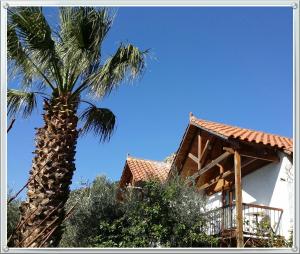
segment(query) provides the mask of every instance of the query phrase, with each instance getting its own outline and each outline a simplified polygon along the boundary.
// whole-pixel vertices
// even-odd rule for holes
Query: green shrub
[[[19,199],[15,199],[7,205],[7,238],[9,238],[13,232],[20,218],[20,214],[19,207],[21,202]],[[13,196],[12,194],[12,190],[9,190],[8,195],[8,200]]]
[[[117,191],[116,184],[109,181],[103,177],[98,177],[90,187],[73,192],[69,201],[69,207],[76,199],[80,199],[80,204],[75,213],[65,225],[65,231],[60,245],[64,247],[174,247],[205,247],[218,246],[218,242],[214,237],[208,236],[204,233],[204,228],[205,221],[203,217],[203,210],[205,205],[205,201],[201,195],[192,188],[188,187],[178,178],[163,184],[153,181],[145,183],[141,190],[137,189],[126,190],[124,202],[117,202],[115,198]]]
[[[67,219],[63,226],[64,230],[60,243],[60,247],[87,247],[90,243],[89,239],[94,237],[99,234],[99,222],[112,219],[116,217],[114,213],[117,206],[117,202],[115,198],[117,188],[117,184],[110,181],[104,176],[98,176],[90,186],[85,186],[80,189],[71,192],[70,196],[66,205],[66,210],[69,210],[76,203],[75,211],[71,217]]]

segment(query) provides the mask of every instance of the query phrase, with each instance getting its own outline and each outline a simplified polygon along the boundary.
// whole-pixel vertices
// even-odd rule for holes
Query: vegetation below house
[[[64,224],[62,240],[60,242],[60,247],[219,247],[220,243],[217,237],[205,234],[205,223],[207,222],[203,213],[206,201],[193,187],[187,187],[178,177],[164,184],[156,182],[147,182],[143,187],[143,192],[138,188],[127,190],[125,198],[126,202],[120,202],[116,199],[119,183],[108,180],[105,176],[98,176],[91,185],[72,191],[67,204],[67,211],[76,204],[73,214]],[[273,235],[266,239],[262,235],[254,241],[245,241],[246,247],[292,247],[292,236],[288,241]],[[21,201],[15,198],[8,206],[8,216],[7,233],[8,237],[13,233],[20,216],[19,206]],[[13,195],[10,190],[9,198]]]
[[[20,214],[19,207],[21,203],[22,202],[18,199],[13,199],[7,206],[7,238],[9,238],[11,236],[15,229],[19,220]],[[12,190],[9,190],[8,195],[8,200],[13,197]]]
[[[144,184],[143,189],[132,189],[127,191],[125,195],[126,202],[120,202],[116,200],[117,188],[117,184],[110,181],[106,178],[102,176],[96,178],[92,185],[72,192],[67,204],[68,207],[72,207],[78,200],[79,202],[75,212],[64,225],[64,232],[60,245],[62,247],[217,247],[219,243],[217,239],[204,233],[204,227],[205,220],[202,212],[205,205],[205,200],[192,188],[188,187],[182,183],[180,179],[175,179],[164,184],[151,181]]]

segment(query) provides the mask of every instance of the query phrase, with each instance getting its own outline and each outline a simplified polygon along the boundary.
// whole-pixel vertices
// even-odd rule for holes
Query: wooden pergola
[[[246,142],[240,141],[230,138],[223,137],[203,128],[198,127],[190,124],[188,127],[173,164],[178,171],[180,175],[187,179],[188,182],[194,182],[199,190],[205,191],[209,195],[224,190],[230,186],[234,186],[235,196],[236,222],[236,234],[237,247],[243,247],[244,243],[243,234],[242,177],[267,164],[279,161],[276,151],[260,144],[250,144]]]

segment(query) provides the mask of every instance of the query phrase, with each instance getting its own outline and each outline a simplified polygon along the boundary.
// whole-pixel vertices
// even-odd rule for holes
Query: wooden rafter
[[[278,162],[280,161],[279,157],[275,154],[262,154],[256,153],[249,151],[240,151],[240,155],[243,157],[247,157],[261,160],[272,162]]]
[[[226,171],[221,175],[218,176],[211,181],[202,185],[203,186],[200,186],[199,190],[202,190],[207,188],[215,184],[221,179],[223,179],[234,173],[234,171],[229,170],[227,171]]]
[[[208,156],[208,152],[210,149],[210,142],[209,138],[206,142],[206,143],[202,152],[199,158],[200,158],[200,163],[203,163],[206,158],[207,154]]]
[[[208,157],[209,151],[212,151],[216,142],[216,139],[218,139],[214,136],[209,136],[209,142],[208,147],[207,154],[203,154],[203,156],[201,160],[201,164],[204,165],[206,165],[206,163],[208,159],[209,155]]]
[[[218,163],[217,166],[218,166],[220,170],[220,174],[221,176],[224,172],[224,168],[223,165],[222,165]]]
[[[234,174],[234,167],[230,170],[224,171],[222,172],[224,173],[220,172],[220,175],[219,175],[215,178],[210,181],[209,182],[202,185],[201,185],[199,189],[201,190],[206,189],[215,184],[219,181],[219,180],[224,179],[229,176],[233,174]],[[242,169],[246,167],[258,159],[252,159],[248,161],[247,160],[244,164],[243,162],[241,166]],[[220,170],[222,165],[219,164]],[[224,170],[223,168],[222,170]]]
[[[198,170],[201,170],[203,163],[205,160],[207,156],[211,146],[210,145],[210,141],[209,139],[207,140],[203,150],[202,151],[201,137],[199,133],[198,136],[198,156],[193,155],[195,154],[190,153],[189,152],[188,157],[194,161],[198,166]]]
[[[182,169],[183,171],[183,166],[185,163],[188,157],[188,151],[190,151],[194,141],[195,137],[194,137],[188,142],[190,142],[188,146],[188,148],[186,154],[183,158],[182,164],[181,162],[180,164],[178,174],[181,174]],[[185,140],[185,137],[184,138]]]
[[[199,159],[194,155],[191,153],[190,154],[189,152],[188,157],[194,161],[195,163],[199,163]]]
[[[213,160],[204,167],[198,172],[194,174],[194,175],[190,177],[190,180],[194,180],[198,177],[205,173],[212,168],[225,159],[232,154],[228,151],[225,152],[215,159]]]
[[[273,153],[266,150],[257,149],[254,151],[247,148],[241,148],[243,149],[239,149],[238,151],[241,157],[245,157],[252,158],[256,159],[261,160],[272,162],[279,162],[279,157],[275,154],[277,153]],[[224,147],[224,150],[233,152],[232,148]]]

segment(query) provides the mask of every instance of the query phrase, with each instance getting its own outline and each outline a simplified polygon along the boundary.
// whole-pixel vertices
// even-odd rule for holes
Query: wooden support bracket
[[[210,140],[207,140],[203,150],[199,158],[200,158],[200,163],[202,164],[206,158],[208,154],[208,150],[209,151],[211,146],[210,144]]]
[[[235,173],[234,172],[235,167],[234,167],[230,170],[228,170],[224,172],[224,168],[219,164],[216,165],[219,166],[220,170],[220,175],[208,182],[202,185],[201,185],[199,189],[202,190],[207,188],[217,183],[219,180],[224,179],[229,176]],[[257,160],[258,159],[249,159],[251,160],[244,162],[246,163],[242,163],[241,167],[242,169]]]
[[[215,166],[225,159],[229,156],[231,155],[231,153],[227,151],[225,152],[214,160],[213,160],[204,167],[198,172],[194,174],[194,175],[189,178],[193,180],[195,179],[201,175],[205,173],[213,167]]]
[[[195,163],[199,163],[199,159],[194,155],[191,153],[190,154],[189,152],[188,157],[194,161]]]

